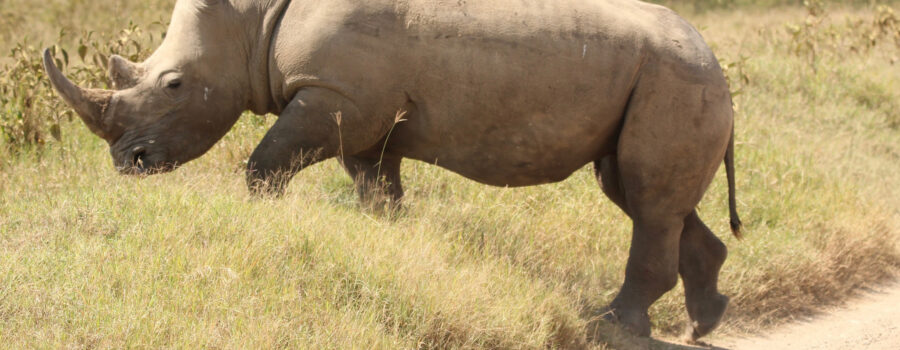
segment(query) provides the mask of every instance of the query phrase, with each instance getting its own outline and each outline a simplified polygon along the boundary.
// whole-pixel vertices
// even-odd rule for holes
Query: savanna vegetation
[[[146,178],[120,177],[112,168],[106,144],[87,130],[51,91],[40,67],[39,48],[56,45],[54,55],[75,82],[106,88],[105,61],[111,52],[140,60],[162,39],[173,1],[0,0],[0,105],[0,347],[21,348],[535,348],[627,348],[641,344],[608,326],[586,327],[593,314],[612,298],[622,280],[630,236],[630,222],[600,191],[588,167],[563,183],[510,190],[483,186],[428,164],[406,161],[402,171],[407,190],[405,209],[394,215],[378,215],[359,208],[350,181],[335,161],[317,165],[297,175],[283,199],[252,199],[245,189],[243,174],[246,159],[274,118],[246,115],[209,154],[171,174]],[[745,222],[745,240],[739,241],[729,235],[724,174],[711,186],[699,212],[731,249],[719,285],[734,301],[720,334],[759,330],[839,301],[858,288],[891,278],[900,266],[900,24],[895,5],[877,2],[699,0],[669,2],[698,27],[717,53],[733,89],[736,112],[739,209]],[[676,335],[686,318],[679,286],[650,310],[658,333]]]

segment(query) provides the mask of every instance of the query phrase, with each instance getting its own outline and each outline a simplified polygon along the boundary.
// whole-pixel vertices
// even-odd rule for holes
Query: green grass
[[[600,191],[588,167],[559,184],[516,189],[489,188],[427,164],[405,161],[406,209],[391,219],[359,210],[349,179],[333,160],[307,169],[294,179],[284,199],[255,201],[246,193],[243,177],[244,162],[273,119],[247,116],[208,154],[171,174],[140,179],[116,175],[105,144],[78,123],[62,122],[63,138],[41,146],[0,144],[0,348],[214,347],[219,348],[577,348],[585,346],[587,316],[610,301],[622,281],[631,223]],[[748,9],[709,12],[690,16],[724,62],[735,62],[728,72],[737,95],[737,157],[739,209],[745,222],[745,241],[729,236],[724,175],[720,173],[700,207],[701,216],[731,249],[719,285],[734,300],[722,332],[740,332],[778,323],[847,297],[854,289],[890,277],[900,266],[900,177],[899,68],[892,63],[900,51],[888,38],[869,51],[851,51],[849,44],[858,33],[844,24],[848,18],[872,21],[874,9],[830,9],[827,22],[810,35],[819,46],[815,63],[795,51],[786,23],[802,23],[807,15],[801,8],[783,8],[776,12]],[[79,15],[119,14],[111,23],[92,21],[84,26],[114,33],[127,24],[127,13],[141,26],[169,12],[167,1],[147,2],[159,10],[114,9],[96,2],[48,3],[27,14],[23,2],[12,1],[2,11],[38,18],[60,18],[67,8]],[[680,285],[651,309],[658,335],[680,331],[685,318]],[[55,39],[54,26],[0,27],[1,32]],[[605,327],[594,347],[628,347],[632,341]],[[843,35],[840,45],[820,34],[832,26]]]

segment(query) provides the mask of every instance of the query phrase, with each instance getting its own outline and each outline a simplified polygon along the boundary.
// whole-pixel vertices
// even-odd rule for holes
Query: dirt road
[[[759,336],[743,338],[711,339],[710,343],[717,348],[740,350],[771,350],[782,349],[801,350],[806,349],[829,350],[857,349],[880,350],[900,350],[900,283],[896,283],[876,288],[849,301],[844,307],[827,311],[822,314],[800,322],[782,326],[764,336]]]

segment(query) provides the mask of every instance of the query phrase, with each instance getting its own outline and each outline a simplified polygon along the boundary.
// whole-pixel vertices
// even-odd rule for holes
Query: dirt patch
[[[873,288],[850,300],[842,307],[824,311],[820,314],[799,320],[799,322],[783,326],[764,335],[756,335],[738,338],[714,339],[710,342],[718,348],[746,350],[761,349],[765,350],[776,349],[818,349],[822,350],[853,349],[889,350],[900,349],[900,284],[900,280],[887,285]]]

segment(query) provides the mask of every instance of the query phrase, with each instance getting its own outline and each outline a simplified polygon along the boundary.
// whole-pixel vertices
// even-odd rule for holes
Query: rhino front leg
[[[400,168],[402,157],[389,154],[381,154],[374,152],[370,154],[349,156],[343,157],[342,164],[353,181],[363,207],[368,207],[376,211],[382,211],[383,209],[394,210],[399,208],[404,194],[401,183]]]
[[[372,146],[381,138],[383,133],[376,120],[366,119],[352,101],[327,88],[312,87],[302,89],[287,106],[250,157],[247,172],[247,183],[250,190],[255,194],[281,195],[291,178],[298,172],[306,167],[321,161],[343,154],[354,154]]]

